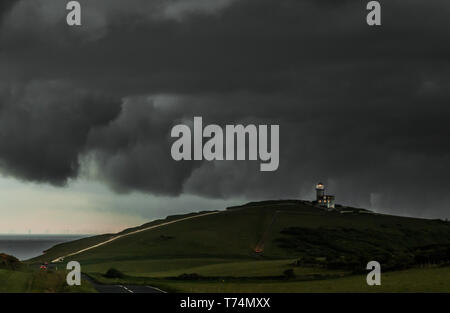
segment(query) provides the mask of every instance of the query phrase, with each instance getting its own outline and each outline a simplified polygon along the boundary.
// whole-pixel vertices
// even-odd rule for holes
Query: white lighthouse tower
[[[322,199],[323,201],[325,189],[323,184],[320,181],[316,186],[316,201],[320,203]]]

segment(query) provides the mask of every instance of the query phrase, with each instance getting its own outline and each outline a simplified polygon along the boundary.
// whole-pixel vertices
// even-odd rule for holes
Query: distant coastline
[[[0,234],[0,253],[5,253],[14,256],[23,261],[43,254],[44,251],[57,244],[75,240],[89,236],[80,234],[74,235],[61,234],[57,235],[49,234]]]

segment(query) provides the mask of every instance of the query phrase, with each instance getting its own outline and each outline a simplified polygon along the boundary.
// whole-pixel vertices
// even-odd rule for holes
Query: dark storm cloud
[[[116,99],[109,112],[107,100],[84,102],[83,97],[62,92],[61,107],[77,107],[81,117],[67,124],[59,122],[59,117],[64,113],[42,104],[52,92],[45,88],[31,97],[38,117],[22,131],[19,125],[7,133],[13,138],[21,133],[30,134],[50,115],[52,121],[34,144],[22,141],[0,149],[4,170],[24,178],[54,182],[77,175],[78,157],[99,178],[119,192],[137,190],[151,193],[175,195],[183,192],[212,197],[232,197],[267,198],[311,196],[312,186],[318,180],[324,181],[337,196],[338,202],[386,209],[392,212],[430,216],[448,217],[449,207],[441,204],[449,200],[447,175],[450,155],[449,135],[450,67],[449,22],[450,6],[447,1],[382,1],[382,27],[373,29],[365,24],[365,1],[232,0],[226,1],[126,1],[83,1],[83,28],[64,27],[65,11],[58,1],[22,0],[6,15],[0,33],[0,78],[6,91],[13,84],[29,85],[34,81],[56,80],[84,91],[121,100],[121,112]],[[177,163],[171,160],[169,132],[172,126],[181,121],[191,121],[194,115],[204,116],[205,123],[232,124],[241,122],[281,124],[280,169],[274,173],[259,173],[257,164],[242,162],[200,163]],[[27,119],[29,114],[14,112],[18,102],[5,98],[10,103],[1,120]],[[69,148],[59,150],[48,144],[56,132]],[[85,114],[80,103],[90,103],[89,108],[98,110],[97,115]],[[75,136],[67,136],[78,123],[84,126]],[[34,157],[32,161],[16,157],[23,152]],[[36,23],[24,23],[30,16],[34,16]]]
[[[1,22],[1,18],[6,14],[7,14],[12,7],[17,1],[18,0],[5,0],[0,3],[0,20]]]
[[[179,163],[172,160],[170,152],[169,137],[168,131],[177,115],[162,108],[158,108],[154,100],[139,97],[132,99],[125,99],[121,115],[114,121],[102,127],[95,128],[90,134],[88,145],[89,152],[88,159],[93,160],[100,169],[98,177],[105,180],[115,191],[124,192],[135,190],[140,190],[157,194],[176,195],[181,194],[184,182],[198,163],[194,162]]]
[[[15,86],[0,92],[0,165],[4,173],[23,179],[35,181],[46,181],[56,184],[64,184],[67,179],[77,175],[79,166],[78,155],[82,151],[91,128],[106,123],[118,115],[121,103],[106,96],[93,94],[58,82],[35,82],[25,86]]]

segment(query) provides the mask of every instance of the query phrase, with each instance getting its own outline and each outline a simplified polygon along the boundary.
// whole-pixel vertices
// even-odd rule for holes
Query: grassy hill
[[[54,271],[56,270],[43,271],[39,270],[35,267],[24,264],[14,257],[0,252],[0,292],[14,293],[35,292],[95,292],[95,289],[85,280],[83,280],[82,286],[68,287],[66,283],[66,270]]]
[[[22,264],[16,257],[8,255],[4,253],[0,253],[0,269],[5,269],[14,270],[18,269],[22,267]]]
[[[325,281],[365,271],[365,264],[371,260],[378,260],[384,269],[395,270],[432,264],[436,266],[446,264],[450,259],[450,223],[442,221],[373,214],[367,210],[341,207],[338,211],[327,211],[313,206],[308,202],[291,200],[259,202],[231,208],[214,214],[188,219],[132,234],[136,230],[181,219],[187,216],[174,216],[143,225],[138,228],[125,230],[122,234],[130,234],[93,249],[65,258],[64,262],[75,260],[81,262],[83,271],[103,280],[101,274],[114,267],[125,274],[127,281],[148,283],[148,279],[160,279],[159,283],[171,289],[182,290],[183,277],[191,284],[204,284],[207,279],[212,284],[225,280],[240,281],[257,280],[257,284],[270,281],[289,278],[298,281],[321,279]],[[47,261],[74,252],[118,235],[107,234],[79,240],[74,242],[61,244],[48,250],[46,254],[30,261],[34,262]],[[444,291],[450,291],[450,283],[445,286]],[[442,268],[448,273],[449,268]]]
[[[112,234],[105,234],[88,237],[77,240],[56,245],[49,249],[45,251],[43,255],[30,259],[29,262],[34,263],[49,262],[61,256],[69,254],[75,251],[78,251],[88,247],[93,246],[102,242],[109,240],[118,236],[123,235],[150,227],[184,218],[202,214],[203,212],[197,213],[192,213],[181,215],[175,215],[169,216],[164,219],[160,219],[144,224],[140,226],[126,229],[118,233]]]

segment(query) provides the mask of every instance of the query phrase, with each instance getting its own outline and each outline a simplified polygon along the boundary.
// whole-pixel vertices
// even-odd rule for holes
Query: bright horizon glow
[[[182,195],[178,197],[170,197],[154,196],[142,193],[116,194],[100,183],[81,179],[71,181],[66,187],[56,187],[45,184],[23,182],[11,177],[0,177],[0,234],[7,235],[92,235],[119,232],[127,228],[138,226],[156,219],[164,218],[169,215],[186,213],[195,211],[223,209],[230,205],[242,203],[242,199],[230,201],[209,199],[188,195]]]

